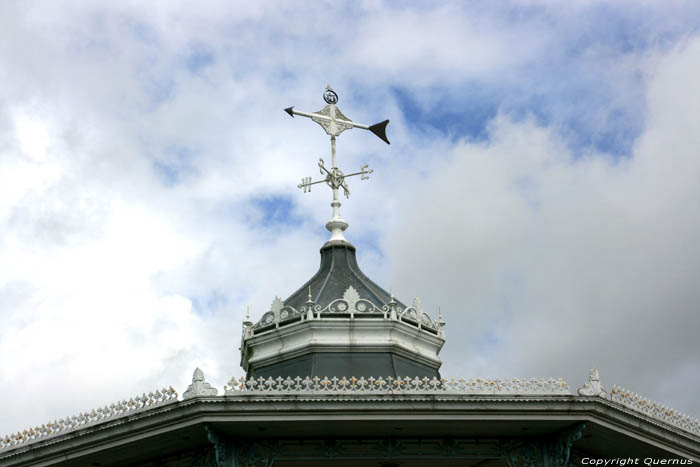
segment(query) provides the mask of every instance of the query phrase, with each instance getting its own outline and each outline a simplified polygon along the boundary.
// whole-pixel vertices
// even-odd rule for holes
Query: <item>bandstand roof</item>
[[[0,445],[0,466],[62,466],[89,467],[115,465],[157,465],[149,462],[156,457],[167,466],[194,465],[193,454],[210,448],[219,436],[234,439],[250,447],[275,445],[276,465],[321,465],[330,433],[334,439],[335,465],[376,465],[377,457],[364,459],[360,453],[375,452],[395,443],[393,458],[400,459],[400,466],[410,466],[433,455],[432,465],[447,465],[459,458],[464,466],[477,461],[502,466],[503,450],[545,437],[572,432],[572,462],[585,456],[614,458],[622,456],[700,460],[700,422],[618,387],[596,395],[572,395],[568,385],[560,380],[430,380],[354,379],[342,378],[306,380],[232,380],[219,397],[198,372],[181,400],[172,388],[161,391],[30,430],[3,439]],[[450,461],[447,451],[456,456]]]

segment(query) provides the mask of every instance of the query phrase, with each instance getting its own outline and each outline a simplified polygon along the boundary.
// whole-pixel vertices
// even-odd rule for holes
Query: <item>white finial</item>
[[[183,400],[200,396],[217,396],[218,390],[205,381],[204,375],[201,369],[196,368],[193,374],[192,382],[183,394]]]
[[[589,371],[588,380],[584,385],[584,386],[578,389],[578,394],[581,396],[591,396],[606,397],[607,393],[603,387],[600,381],[598,369],[594,368]]]
[[[314,317],[313,316],[313,311],[314,303],[311,290],[311,285],[309,285],[308,290],[308,296],[306,304],[306,319],[311,321]]]
[[[253,326],[254,323],[250,320],[250,307],[248,304],[247,307],[246,317],[242,324],[242,340],[246,339],[251,335]]]
[[[304,177],[298,187],[306,192],[310,192],[312,185],[325,182],[333,190],[333,198],[331,205],[333,211],[332,218],[327,222],[326,227],[331,233],[330,241],[346,241],[343,233],[349,225],[340,215],[340,208],[341,204],[338,198],[338,189],[342,187],[345,197],[349,197],[350,191],[344,179],[360,174],[362,180],[367,179],[373,171],[366,165],[362,166],[360,171],[346,175],[338,168],[336,152],[336,137],[346,130],[354,128],[367,129],[389,144],[386,134],[386,127],[388,120],[369,126],[353,122],[342,114],[336,106],[338,99],[338,95],[328,84],[323,96],[327,105],[321,110],[315,113],[310,113],[298,111],[291,107],[284,109],[291,116],[298,115],[310,118],[321,126],[331,139],[331,169],[326,168],[324,160],[320,159],[318,165],[322,175],[325,175],[325,179],[312,182],[311,177]]]
[[[390,319],[393,320],[397,320],[398,316],[396,308],[397,303],[394,298],[392,289],[390,289],[390,300],[389,304],[390,312]]]
[[[244,323],[243,321],[243,326],[245,327],[249,327],[253,325],[252,321],[250,319],[250,307],[251,306],[247,305],[246,317]]]

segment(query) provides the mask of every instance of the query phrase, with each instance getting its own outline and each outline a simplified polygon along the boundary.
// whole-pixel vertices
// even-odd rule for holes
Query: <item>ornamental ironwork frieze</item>
[[[513,378],[509,379],[487,379],[477,378],[473,379],[400,377],[357,378],[351,377],[280,378],[232,378],[225,387],[225,395],[230,396],[246,394],[268,394],[272,393],[285,394],[384,394],[401,393],[424,394],[454,394],[469,395],[473,394],[534,395],[571,395],[569,386],[563,379],[538,379],[534,378],[528,379]]]
[[[361,298],[355,287],[349,286],[342,296],[332,301],[326,307],[314,303],[309,293],[309,298],[305,305],[297,309],[289,305],[285,305],[279,297],[275,297],[268,311],[254,324],[248,321],[244,322],[243,333],[244,340],[264,332],[310,320],[341,316],[351,319],[370,317],[402,322],[442,337],[444,336],[443,328],[445,324],[440,313],[436,321],[425,311],[419,298],[415,299],[411,306],[404,308],[393,299],[386,305],[378,305],[367,299]]]
[[[293,461],[345,460],[402,460],[419,459],[427,464],[432,460],[471,460],[504,459],[510,467],[568,467],[572,444],[581,437],[585,424],[580,424],[549,438],[525,441],[514,439],[410,438],[362,439],[272,439],[252,440],[226,439],[208,425],[209,438],[216,450],[217,467],[272,467],[276,462]]]

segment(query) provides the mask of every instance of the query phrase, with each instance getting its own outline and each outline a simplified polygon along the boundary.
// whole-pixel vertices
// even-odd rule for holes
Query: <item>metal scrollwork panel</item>
[[[358,299],[355,303],[355,311],[361,313],[370,313],[378,311],[378,307],[368,300],[362,299]]]
[[[349,302],[343,299],[336,299],[328,305],[327,310],[332,313],[349,313],[350,309],[350,305]]]

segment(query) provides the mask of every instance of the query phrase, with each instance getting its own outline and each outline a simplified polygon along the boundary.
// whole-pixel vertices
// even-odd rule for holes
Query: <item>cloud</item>
[[[353,46],[349,48],[353,62],[364,69],[387,74],[395,78],[409,70],[413,73],[411,81],[417,84],[430,84],[436,81],[453,83],[468,78],[488,76],[522,64],[541,54],[543,48],[551,38],[546,35],[523,34],[523,25],[516,25],[510,30],[497,30],[502,18],[493,18],[487,11],[479,12],[488,14],[470,14],[453,4],[434,9],[421,8],[387,9],[371,17],[357,30]],[[411,53],[391,53],[408,49]],[[525,28],[532,25],[525,23]]]
[[[416,294],[433,310],[441,303],[449,322],[444,371],[448,374],[563,375],[576,385],[590,365],[600,365],[604,382],[613,381],[692,413],[700,410],[685,392],[656,379],[658,374],[687,387],[697,387],[697,348],[689,333],[697,323],[689,306],[698,299],[692,281],[697,272],[696,161],[698,96],[694,6],[646,4],[640,14],[587,1],[569,10],[556,4],[517,2],[503,6],[425,5],[402,8],[389,2],[313,6],[170,2],[64,2],[38,5],[4,2],[0,11],[0,215],[0,389],[10,403],[0,409],[0,434],[21,429],[170,384],[183,391],[196,365],[219,387],[240,371],[237,340],[246,306],[259,317],[276,295],[288,295],[315,271],[330,212],[328,193],[320,189],[304,195],[295,188],[301,176],[316,175],[318,157],[328,157],[328,140],[313,122],[290,118],[281,110],[291,104],[309,112],[322,107],[322,88],[329,82],[340,92],[340,106],[351,119],[370,124],[390,117],[390,147],[360,130],[344,133],[337,143],[343,168],[369,164],[375,171],[370,181],[350,180],[351,198],[342,207],[364,271],[408,302]]]
[[[694,389],[700,387],[698,368],[700,316],[696,311],[700,295],[695,284],[700,265],[700,252],[695,240],[700,234],[700,220],[694,208],[700,198],[698,144],[700,125],[691,116],[700,112],[700,87],[692,77],[700,70],[700,40],[678,46],[659,61],[651,74],[647,94],[647,125],[632,153],[618,161],[596,153],[577,158],[553,128],[540,126],[532,120],[515,122],[503,113],[491,122],[488,141],[476,144],[464,142],[455,147],[449,159],[435,168],[418,193],[403,193],[401,235],[393,235],[386,246],[393,264],[394,280],[404,294],[420,290],[434,310],[440,304],[449,323],[444,372],[451,375],[468,374],[499,376],[542,374],[564,377],[573,384],[581,383],[589,366],[600,367],[604,382],[620,384],[659,400],[670,401],[693,414],[700,410]]]

